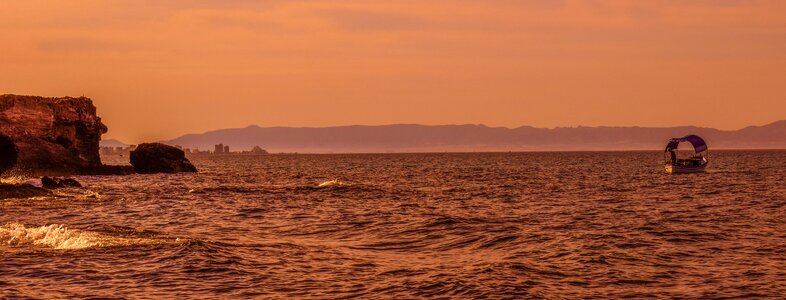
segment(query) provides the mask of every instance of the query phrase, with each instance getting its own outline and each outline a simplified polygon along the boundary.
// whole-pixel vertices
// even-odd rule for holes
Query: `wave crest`
[[[319,184],[318,187],[322,188],[325,187],[339,186],[343,186],[347,185],[346,183],[341,181],[337,179],[333,179],[335,180],[326,181]]]
[[[65,250],[72,250],[99,247],[106,247],[136,244],[150,244],[156,242],[150,239],[136,238],[131,239],[118,237],[113,237],[95,232],[68,228],[62,225],[56,224],[46,225],[38,227],[25,227],[23,224],[11,223],[0,226],[0,245],[17,246],[33,245],[34,246],[42,246],[54,249]]]
[[[4,184],[15,185],[26,183],[28,182],[28,178],[26,176],[18,175],[14,175],[16,176],[12,176],[4,177],[0,178],[0,184]]]

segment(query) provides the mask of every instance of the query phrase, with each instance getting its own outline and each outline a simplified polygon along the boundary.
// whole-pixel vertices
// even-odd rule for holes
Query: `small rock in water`
[[[61,178],[52,177],[44,176],[41,180],[43,187],[47,189],[53,189],[67,187],[82,187],[82,185],[74,179],[68,178],[61,179]]]
[[[55,179],[45,176],[41,178],[42,186],[43,187],[47,189],[53,189],[61,187],[58,182]]]
[[[60,181],[60,184],[67,187],[82,187],[82,186],[79,182],[74,179],[70,178],[65,178]]]
[[[0,199],[17,198],[27,198],[34,197],[47,196],[51,194],[51,192],[45,189],[37,187],[27,184],[15,185],[17,184],[0,184]]]
[[[135,171],[140,174],[163,173],[192,172],[197,172],[197,170],[185,156],[184,151],[175,147],[159,143],[145,143],[139,145],[135,150],[130,152],[130,161]]]

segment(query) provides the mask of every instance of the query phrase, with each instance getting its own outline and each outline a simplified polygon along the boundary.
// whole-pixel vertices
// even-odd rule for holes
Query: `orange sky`
[[[85,0],[51,1],[3,1],[0,5],[0,93],[54,96],[87,96],[93,98],[110,132],[104,136],[132,143],[172,138],[185,133],[256,124],[263,126],[321,126],[362,124],[418,123],[427,124],[472,123],[513,127],[523,125],[542,127],[587,125],[654,126],[695,125],[732,129],[786,119],[786,1],[727,0],[579,1],[454,0],[444,1],[337,1]]]

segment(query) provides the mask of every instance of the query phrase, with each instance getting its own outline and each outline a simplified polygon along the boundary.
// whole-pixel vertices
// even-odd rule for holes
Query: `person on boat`
[[[692,164],[695,166],[699,166],[703,164],[704,157],[700,155],[694,155],[692,159]]]
[[[677,160],[676,151],[673,149],[671,149],[670,152],[670,161],[673,165]]]

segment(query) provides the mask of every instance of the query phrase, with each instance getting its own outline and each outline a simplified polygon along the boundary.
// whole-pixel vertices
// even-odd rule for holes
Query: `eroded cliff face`
[[[8,137],[0,133],[0,174],[11,168],[16,165],[17,160],[18,150],[16,146],[13,141]]]
[[[91,99],[84,97],[74,98],[70,97],[50,98],[34,96],[0,95],[0,133],[11,138],[18,148],[18,157],[15,169],[30,174],[67,174],[88,173],[101,167],[99,152],[99,143],[101,135],[106,132],[107,128],[96,114],[96,109]]]

